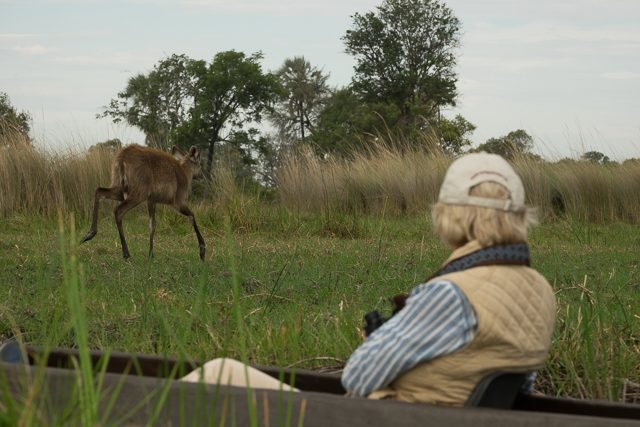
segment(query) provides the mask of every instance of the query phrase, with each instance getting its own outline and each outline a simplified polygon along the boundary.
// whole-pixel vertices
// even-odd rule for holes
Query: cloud
[[[373,0],[352,0],[348,1],[338,0],[326,0],[322,1],[312,0],[236,0],[232,1],[224,0],[164,0],[164,3],[192,7],[216,9],[224,12],[250,14],[265,14],[279,16],[296,16],[301,15],[312,16],[317,15],[348,16],[356,12],[364,12],[372,10],[379,5],[379,1]],[[153,0],[129,0],[135,3],[158,3]]]
[[[36,36],[36,34],[28,33],[0,33],[0,42],[5,41],[13,41],[19,39],[31,38],[35,36]]]
[[[37,43],[37,39],[40,35],[32,33],[0,33],[0,49],[11,51],[24,56],[34,56],[41,55],[55,51],[57,49],[44,46],[43,44]]]
[[[557,59],[545,57],[512,58],[489,56],[467,56],[461,58],[460,62],[463,67],[476,67],[493,68],[505,71],[516,72],[527,70],[549,68],[555,67],[566,61],[563,59]]]
[[[620,71],[614,72],[607,72],[602,74],[602,77],[606,79],[617,80],[640,80],[640,72]]]
[[[39,44],[31,44],[33,45],[14,46],[8,49],[22,55],[29,56],[42,55],[54,51],[55,49],[45,47]]]
[[[147,54],[144,55],[135,53],[121,52],[112,54],[94,55],[61,56],[54,58],[54,61],[59,63],[83,66],[108,66],[115,65],[119,66],[128,65],[139,63],[152,63],[157,59],[156,56]]]
[[[571,25],[564,22],[540,21],[510,28],[499,27],[492,25],[482,25],[469,30],[470,39],[474,42],[494,42],[527,43],[566,42],[581,42],[586,43],[601,42],[624,43],[640,44],[640,28],[619,26],[603,26],[594,28]]]

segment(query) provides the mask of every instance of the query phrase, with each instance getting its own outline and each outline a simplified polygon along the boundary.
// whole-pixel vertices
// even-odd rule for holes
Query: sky
[[[143,135],[133,128],[95,117],[135,74],[147,73],[162,59],[175,53],[210,61],[217,52],[233,49],[249,54],[263,51],[263,69],[274,72],[288,57],[303,56],[312,64],[330,75],[329,83],[337,88],[348,84],[353,74],[354,59],[346,53],[341,38],[352,25],[352,14],[373,11],[380,0],[0,0],[0,90],[7,93],[16,109],[29,111],[33,118],[33,136],[38,145],[53,150],[82,149],[101,141],[116,137],[127,143],[144,141]],[[462,24],[457,70],[459,80],[457,105],[444,112],[448,118],[460,114],[478,127],[471,138],[475,146],[519,128],[534,136],[535,151],[549,159],[580,156],[584,151],[597,150],[617,160],[640,156],[640,0],[446,0]]]

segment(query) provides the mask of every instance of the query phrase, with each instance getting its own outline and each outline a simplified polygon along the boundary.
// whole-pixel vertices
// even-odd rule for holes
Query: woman
[[[500,156],[484,153],[472,153],[453,161],[446,174],[432,215],[435,231],[444,242],[453,248],[453,252],[436,276],[412,290],[404,308],[372,334],[351,356],[343,372],[342,383],[351,395],[450,405],[462,405],[483,377],[497,371],[532,372],[542,366],[548,354],[553,330],[556,308],[553,290],[544,278],[528,266],[527,229],[533,219],[525,204],[524,188],[519,177],[508,163]]]
[[[433,278],[413,289],[401,310],[371,334],[351,356],[343,372],[342,383],[351,395],[377,399],[388,398],[402,401],[462,405],[478,382],[486,375],[497,371],[532,372],[541,367],[548,355],[555,316],[555,297],[550,285],[540,274],[528,267],[527,228],[533,220],[524,202],[524,188],[519,177],[507,162],[499,156],[485,153],[472,153],[453,161],[446,174],[432,215],[436,232],[442,240],[454,249],[444,266]],[[281,382],[231,359],[217,359],[188,375],[185,380],[229,383],[258,388],[281,388]]]

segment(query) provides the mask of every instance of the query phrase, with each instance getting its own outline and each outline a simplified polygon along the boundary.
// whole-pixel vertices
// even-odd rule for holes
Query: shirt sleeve
[[[470,342],[476,334],[477,322],[473,309],[460,289],[450,281],[439,281],[417,286],[411,293],[404,308],[375,331],[361,344],[349,358],[342,375],[342,384],[351,395],[366,396],[372,392],[386,386],[402,373],[423,362],[455,352]]]
[[[529,394],[534,392],[534,387],[535,381],[537,377],[537,371],[533,371],[528,373],[526,380],[521,389],[521,392]]]

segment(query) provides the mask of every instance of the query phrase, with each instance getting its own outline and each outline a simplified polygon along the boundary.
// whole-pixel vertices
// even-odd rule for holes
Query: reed
[[[328,210],[347,212],[378,213],[412,214],[425,212],[436,199],[445,172],[453,158],[439,151],[433,151],[430,145],[410,146],[393,149],[381,143],[348,159],[331,157],[320,158],[311,149],[303,149],[287,156],[280,167],[277,177],[280,198],[284,206],[294,211],[317,212]],[[600,165],[582,161],[568,161],[546,162],[523,156],[513,160],[514,167],[521,176],[526,190],[528,204],[538,209],[542,219],[571,218],[576,220],[601,223],[615,221],[637,223],[640,219],[640,162],[629,162]]]
[[[48,153],[27,145],[0,148],[0,215],[5,217],[17,214],[31,214],[54,218],[60,210],[65,213],[73,212],[82,217],[87,217],[91,210],[91,199],[96,187],[109,182],[110,176],[110,166],[113,156],[111,152],[104,150],[94,150],[80,154],[71,152],[63,154]]]
[[[276,174],[277,193],[281,206],[294,214],[311,213],[390,214],[394,216],[425,213],[437,197],[440,184],[452,157],[434,148],[434,144],[426,139],[417,144],[382,141],[368,145],[367,149],[347,157],[319,156],[308,146],[285,155]],[[80,219],[87,218],[90,214],[95,187],[108,185],[114,153],[110,150],[96,149],[84,152],[49,153],[25,143],[16,143],[0,147],[0,217],[33,214],[55,219],[58,212],[73,213]],[[576,160],[541,161],[528,156],[522,156],[513,160],[514,167],[522,176],[529,204],[538,208],[542,220],[569,218],[581,221],[601,223],[613,221],[637,223],[640,217],[640,162],[634,161],[601,165]],[[214,222],[221,223],[223,215],[229,215],[233,226],[249,230],[268,226],[261,212],[262,193],[254,188],[249,191],[237,182],[230,167],[220,165],[211,181],[195,184],[193,199],[199,199],[200,210],[211,209]]]

